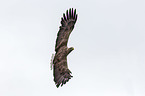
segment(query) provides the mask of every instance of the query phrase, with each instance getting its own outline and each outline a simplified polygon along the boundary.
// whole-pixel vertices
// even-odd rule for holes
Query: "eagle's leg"
[[[71,47],[67,49],[67,55],[72,51],[75,49],[72,47]]]

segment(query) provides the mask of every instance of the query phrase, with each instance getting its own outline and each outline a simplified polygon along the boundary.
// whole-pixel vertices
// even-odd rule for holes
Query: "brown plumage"
[[[68,40],[69,36],[73,29],[77,19],[76,9],[74,10],[72,9],[74,8],[67,10],[65,15],[64,13],[63,16],[61,19],[61,25],[57,35],[56,43],[55,48],[55,53],[56,51],[53,61],[53,71],[54,81],[57,87],[57,89],[60,85],[61,83],[61,86],[67,82],[68,82],[70,78],[71,80],[72,75],[71,77],[71,72],[68,68],[67,63],[67,55],[73,50],[75,49],[72,47],[68,48],[67,45]]]

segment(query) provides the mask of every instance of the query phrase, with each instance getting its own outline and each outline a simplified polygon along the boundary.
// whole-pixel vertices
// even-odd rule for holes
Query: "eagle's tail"
[[[51,59],[50,67],[51,69],[52,70],[54,57],[54,54],[52,54]]]

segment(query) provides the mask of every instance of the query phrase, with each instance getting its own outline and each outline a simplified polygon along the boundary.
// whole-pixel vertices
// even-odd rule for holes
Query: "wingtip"
[[[63,14],[63,17],[67,19],[74,18],[74,20],[77,14],[76,13],[76,9],[72,8],[68,8],[70,9],[66,10],[66,14],[67,15]]]
[[[59,76],[54,79],[55,83],[57,88],[59,88],[60,84],[61,86],[62,87],[65,83],[66,85],[66,81],[67,83],[73,76],[69,73],[71,72],[67,73],[66,73],[62,76],[59,75]]]
[[[68,20],[69,18],[69,13],[67,9],[66,14]]]

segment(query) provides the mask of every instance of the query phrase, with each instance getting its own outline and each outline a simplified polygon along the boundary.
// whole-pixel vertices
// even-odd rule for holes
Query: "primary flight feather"
[[[67,82],[74,76],[71,75],[71,71],[68,68],[67,61],[67,57],[69,53],[73,50],[75,49],[72,47],[69,48],[67,47],[68,39],[73,29],[77,19],[76,8],[74,11],[73,8],[71,8],[65,12],[67,13],[62,15],[64,16],[61,19],[61,25],[58,32],[56,41],[55,50],[55,55],[53,61],[53,71],[54,81],[56,85],[57,89],[61,84],[61,86]]]

